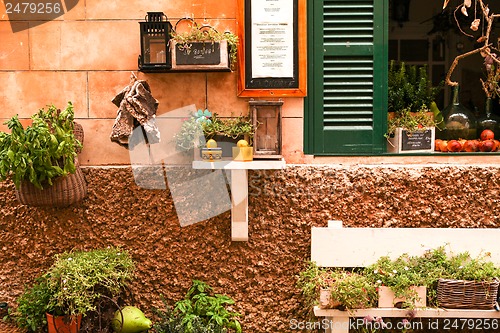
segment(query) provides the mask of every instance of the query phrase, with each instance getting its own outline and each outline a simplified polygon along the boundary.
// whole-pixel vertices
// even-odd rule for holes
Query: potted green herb
[[[81,200],[86,194],[86,183],[77,161],[77,149],[81,147],[81,143],[74,138],[74,110],[70,101],[66,108],[62,111],[53,106],[49,106],[47,110],[42,109],[31,117],[33,123],[25,128],[20,121],[17,115],[6,122],[11,133],[0,132],[0,182],[11,178],[16,187],[18,200],[22,203],[37,206],[49,205],[58,206],[65,206]]]
[[[204,282],[197,280],[193,280],[191,288],[187,292],[185,298],[175,303],[173,309],[166,304],[166,309],[162,310],[154,308],[154,311],[158,319],[153,327],[157,333],[185,332],[188,333],[222,333],[231,332],[242,333],[241,325],[237,318],[241,315],[227,308],[235,303],[233,299],[225,295],[217,294],[213,294],[213,288]]]
[[[74,251],[56,255],[54,263],[45,274],[38,278],[32,288],[28,289],[18,299],[19,306],[14,316],[19,327],[35,332],[41,329],[43,325],[48,325],[50,333],[51,328],[57,323],[71,323],[76,329],[82,317],[90,312],[96,311],[98,302],[104,297],[112,298],[119,296],[123,289],[133,277],[134,266],[131,258],[127,252],[116,248],[108,248],[89,251]]]
[[[315,262],[308,261],[304,270],[300,272],[297,281],[297,286],[301,291],[305,301],[307,308],[311,309],[318,304],[322,308],[333,308],[339,305],[337,301],[332,300],[329,288],[332,281],[332,275],[331,270],[318,267]],[[315,317],[311,312],[311,318]]]
[[[318,267],[315,263],[311,262],[304,271],[300,273],[297,284],[306,300],[306,305],[310,308],[317,305],[323,308],[338,308],[349,309],[368,308],[374,306],[377,299],[376,285],[369,279],[365,276],[363,271],[337,269],[323,268]]]
[[[205,142],[211,139],[215,140],[223,150],[223,156],[232,156],[231,148],[236,145],[237,141],[241,139],[246,139],[251,146],[255,130],[255,128],[250,118],[244,116],[224,118],[219,117],[216,113],[212,114],[209,110],[199,110],[183,122],[179,131],[174,137],[177,150],[183,152],[190,152],[195,148],[199,148],[203,146]]]
[[[403,62],[398,65],[392,60],[389,65],[388,78],[388,129],[385,135],[388,140],[388,151],[397,153],[410,152],[432,152],[434,149],[435,127],[442,126],[442,116],[434,101],[437,94],[442,88],[442,84],[434,88],[427,76],[427,71],[426,67],[408,66]]]
[[[426,281],[423,274],[419,271],[416,258],[404,254],[393,260],[387,256],[380,257],[377,262],[365,268],[365,275],[377,286],[379,294],[379,307],[393,307],[397,306],[413,308],[414,307],[426,307]]]
[[[332,281],[329,286],[332,299],[337,301],[342,308],[349,309],[369,308],[375,306],[375,304],[377,297],[376,287],[369,278],[368,278],[361,272],[357,271],[335,270],[331,274]]]

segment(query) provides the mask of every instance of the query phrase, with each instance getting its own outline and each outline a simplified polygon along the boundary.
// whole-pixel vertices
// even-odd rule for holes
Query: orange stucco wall
[[[85,132],[85,148],[80,158],[82,165],[110,165],[130,163],[129,153],[126,149],[110,141],[109,137],[117,110],[110,100],[128,84],[131,71],[149,82],[153,95],[159,102],[158,116],[166,115],[173,110],[193,104],[198,108],[206,108],[223,116],[248,114],[248,98],[237,98],[237,72],[227,73],[186,73],[148,74],[137,72],[137,58],[140,52],[139,23],[149,11],[163,11],[174,25],[180,17],[193,17],[198,23],[208,23],[220,31],[228,29],[236,33],[238,21],[238,4],[236,0],[225,1],[209,0],[171,1],[162,0],[145,2],[136,0],[111,1],[97,0],[80,0],[72,10],[52,21],[37,25],[30,21],[9,21],[4,4],[0,5],[0,96],[0,130],[7,130],[3,122],[18,113],[21,118],[28,118],[39,109],[50,104],[63,108],[69,100],[74,104],[77,121],[83,125]],[[283,109],[283,154],[288,162],[301,162],[303,158],[303,98],[285,98]],[[11,23],[27,29],[13,33]]]

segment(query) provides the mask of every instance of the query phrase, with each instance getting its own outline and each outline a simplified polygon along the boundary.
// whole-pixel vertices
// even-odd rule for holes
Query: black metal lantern
[[[146,18],[146,22],[140,22],[141,50],[141,54],[139,57],[139,70],[143,72],[163,72],[171,69],[171,56],[169,50],[169,43],[172,26],[163,12],[148,12]]]

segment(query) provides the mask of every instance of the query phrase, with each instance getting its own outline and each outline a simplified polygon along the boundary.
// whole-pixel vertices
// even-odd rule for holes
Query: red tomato
[[[480,139],[484,141],[489,140],[493,140],[494,138],[494,132],[488,129],[486,129],[482,131],[480,135]]]

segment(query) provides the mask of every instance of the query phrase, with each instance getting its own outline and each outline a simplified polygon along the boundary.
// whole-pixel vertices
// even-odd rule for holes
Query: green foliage
[[[21,296],[17,300],[18,307],[12,316],[16,322],[17,326],[30,332],[42,332],[42,329],[46,327],[47,323],[46,318],[46,314],[49,302],[52,295],[52,292],[48,286],[47,281],[45,277],[40,277],[35,280],[35,284],[31,288],[27,288]]]
[[[47,185],[52,185],[52,178],[66,175],[75,172],[74,160],[76,156],[76,148],[82,145],[74,137],[73,131],[74,125],[74,113],[72,105],[69,101],[66,110],[60,111],[54,106],[49,106],[46,112],[43,108],[36,114],[32,116],[32,125],[24,128],[17,115],[6,122],[11,133],[0,132],[0,181],[11,177],[17,188],[22,181],[29,181],[39,188]]]
[[[247,138],[250,145],[252,144],[255,129],[250,118],[243,116],[227,118],[220,118],[216,113],[212,114],[207,110],[203,111],[199,110],[193,116],[185,120],[182,124],[180,131],[174,135],[177,150],[183,152],[187,152],[191,150],[195,147],[202,147],[205,140],[213,139],[216,135],[220,135],[235,139],[242,137]]]
[[[500,277],[500,268],[496,267],[492,262],[488,260],[488,254],[483,255],[473,259],[468,252],[464,252],[451,257],[446,271],[447,274],[444,278],[460,280],[479,281],[491,281]]]
[[[55,315],[75,315],[80,314],[85,315],[88,311],[96,311],[96,304],[102,296],[116,297],[133,277],[134,266],[131,258],[128,253],[117,248],[107,248],[88,251],[81,251],[67,252],[55,256],[55,262],[46,273],[36,279],[34,285],[28,289],[17,299],[18,307],[12,316],[15,320],[18,326],[32,332],[41,332],[46,326],[45,312]]]
[[[418,296],[415,290],[411,289],[412,286],[421,286],[426,285],[426,280],[417,265],[417,258],[404,254],[394,260],[387,256],[383,256],[375,263],[365,268],[365,273],[372,283],[378,286],[389,286],[394,293],[396,297],[405,299],[404,307],[411,307],[414,302],[418,300]]]
[[[432,83],[428,80],[427,70],[426,66],[421,67],[405,65],[404,61],[398,64],[391,59],[389,66],[388,77],[388,111],[393,112],[399,112],[406,110],[412,112],[416,112],[425,109],[429,111],[431,102],[434,101],[436,96],[442,88],[443,82],[436,87],[432,87]]]
[[[211,122],[203,123],[203,128],[204,134],[207,139],[211,139],[216,135],[221,135],[235,139],[245,136],[248,137],[249,144],[251,145],[255,131],[254,127],[251,120],[247,117],[242,116],[231,118],[227,118],[223,119],[218,117],[218,116],[215,112],[211,118]]]
[[[377,298],[376,286],[365,276],[359,272],[355,271],[349,271],[338,269],[320,268],[313,262],[308,262],[305,270],[300,273],[297,282],[297,287],[300,288],[305,299],[306,306],[310,308],[318,304],[319,292],[320,288],[329,288],[333,299],[339,302],[347,309],[364,308],[373,306]]]
[[[339,302],[347,309],[369,308],[376,305],[377,297],[377,290],[375,285],[361,272],[341,270],[335,270],[330,273],[332,279],[329,286],[332,298],[333,299]]]
[[[201,147],[204,139],[203,136],[203,129],[201,123],[197,122],[196,118],[192,117],[182,123],[180,131],[174,135],[174,138],[177,150],[183,152],[188,152],[195,147]]]
[[[238,36],[228,31],[221,33],[216,30],[212,28],[206,29],[199,29],[195,24],[189,32],[179,33],[173,31],[171,35],[172,39],[176,41],[177,47],[181,50],[185,50],[189,53],[193,42],[204,42],[211,43],[213,46],[215,42],[219,42],[226,39],[229,49],[229,55],[231,63],[231,68],[234,69],[236,64],[237,56],[237,49],[239,41]]]
[[[368,307],[373,305],[377,300],[378,295],[372,291],[379,286],[388,286],[394,291],[396,297],[406,298],[405,307],[411,307],[418,296],[411,286],[427,286],[427,306],[437,306],[437,286],[439,278],[460,280],[489,281],[500,277],[500,268],[488,260],[488,252],[476,258],[472,258],[469,253],[465,252],[456,254],[446,252],[445,246],[428,250],[419,256],[411,256],[407,254],[403,254],[395,259],[385,256],[379,258],[374,264],[370,265],[359,271],[354,271],[346,269],[335,269],[319,267],[311,261],[299,275],[297,285],[301,290],[307,307],[311,309],[318,304],[320,288],[330,287],[332,297],[343,304],[347,308],[354,308],[360,306]]]
[[[426,114],[427,110],[423,109],[413,114],[412,115],[408,109],[404,109],[388,120],[388,127],[387,131],[385,135],[387,139],[393,134],[398,127],[403,128],[410,132],[415,132],[421,130],[423,130],[427,127],[433,127],[437,125],[432,116]]]
[[[56,260],[47,273],[47,284],[52,291],[52,295],[49,305],[49,312],[55,314],[84,315],[89,311],[95,311],[95,302],[103,294],[110,297],[117,296],[120,292],[133,277],[134,266],[131,258],[128,253],[117,248],[108,248],[89,251],[66,252],[56,256]]]
[[[164,300],[167,310],[153,309],[159,320],[153,325],[157,333],[219,333],[232,332],[241,333],[241,326],[237,318],[241,314],[228,310],[226,307],[234,304],[234,300],[225,295],[213,294],[211,287],[202,281],[194,280],[192,286],[188,291],[184,299],[176,302],[173,310],[169,308]]]
[[[326,287],[328,283],[326,281],[327,271],[317,266],[315,262],[308,261],[306,264],[306,268],[298,274],[297,287],[302,290],[302,294],[305,300],[305,304],[309,309],[318,304],[319,290],[322,287]]]

